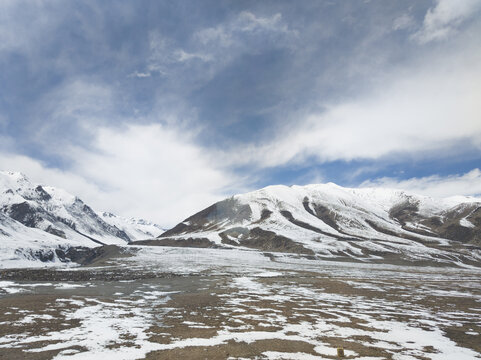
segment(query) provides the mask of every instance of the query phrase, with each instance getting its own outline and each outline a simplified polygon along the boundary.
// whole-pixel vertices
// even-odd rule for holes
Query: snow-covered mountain
[[[449,262],[471,264],[479,264],[481,260],[481,199],[463,196],[439,199],[414,194],[404,191],[379,188],[345,188],[330,183],[304,186],[271,186],[247,194],[237,195],[219,202],[195,214],[164,233],[152,244],[163,245],[245,247],[268,251],[292,252],[326,258],[348,258],[364,261],[416,262],[423,263]]]
[[[154,223],[143,219],[133,218],[127,218],[121,217],[109,212],[98,212],[97,215],[107,223],[119,229],[125,233],[129,238],[133,240],[138,239],[146,239],[153,238],[157,237],[165,231],[160,225]]]
[[[63,190],[31,183],[22,173],[0,172],[0,250],[2,265],[9,259],[17,259],[20,255],[25,257],[54,259],[62,255],[60,250],[77,246],[92,247],[102,244],[140,244],[207,247],[245,247],[267,252],[287,252],[323,258],[402,263],[434,264],[438,263],[481,264],[481,199],[461,196],[442,199],[436,199],[399,190],[375,188],[349,189],[331,183],[305,186],[272,186],[246,194],[237,195],[219,202],[197,213],[166,232],[158,225],[140,219],[126,219],[107,212],[96,212],[81,200]]]
[[[99,214],[77,197],[63,190],[49,186],[45,186],[32,183],[25,175],[15,172],[0,171],[0,249],[3,255],[18,252],[22,249],[28,251],[34,251],[62,247],[82,246],[91,247],[103,244],[110,244],[125,245],[133,241],[158,236],[163,231],[159,226],[145,221],[132,219],[127,220],[112,214],[103,213]]]

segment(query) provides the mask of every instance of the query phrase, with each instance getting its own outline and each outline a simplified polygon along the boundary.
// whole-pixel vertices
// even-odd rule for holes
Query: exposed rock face
[[[264,251],[294,253],[314,255],[313,251],[305,248],[302,244],[296,242],[282,235],[278,235],[274,232],[261,229],[260,227],[252,228],[248,233],[248,235],[239,240],[239,244],[243,246],[261,250]]]
[[[302,186],[273,186],[250,193],[235,196],[212,205],[188,218],[159,237],[169,239],[169,244],[182,243],[191,238],[203,238],[224,247],[247,247],[271,252],[275,251],[296,253],[328,258],[348,258],[365,261],[416,262],[442,262],[478,264],[481,260],[481,199],[466,197],[436,199],[391,189],[349,189],[330,184]]]
[[[21,203],[13,204],[9,206],[3,206],[2,211],[13,219],[18,221],[26,226],[31,227],[35,227],[41,222],[43,218],[51,217],[41,208],[37,210],[33,206],[26,202]]]
[[[231,198],[214,204],[190,217],[177,225],[173,229],[168,230],[161,235],[163,237],[168,237],[172,234],[191,232],[195,231],[216,230],[221,223],[228,220],[228,221],[241,222],[250,218],[252,214],[250,207],[246,204],[246,205],[239,204],[235,199]]]
[[[74,262],[83,265],[97,265],[109,259],[129,256],[135,252],[135,249],[128,249],[114,245],[104,245],[92,248],[86,247],[72,247],[49,249],[17,249],[16,253],[20,256],[37,260],[44,262],[50,262],[54,261],[63,262]]]
[[[208,248],[215,248],[220,247],[206,238],[195,238],[177,239],[163,238],[161,239],[156,239],[136,241],[131,245],[138,245],[161,246],[166,246],[185,247]]]

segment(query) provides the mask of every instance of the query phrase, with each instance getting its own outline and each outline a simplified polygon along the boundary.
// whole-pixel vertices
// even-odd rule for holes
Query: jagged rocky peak
[[[14,221],[16,227],[23,226],[40,230],[53,236],[52,241],[66,240],[73,246],[77,245],[88,246],[103,244],[125,244],[135,240],[158,236],[162,231],[146,234],[141,227],[111,213],[102,217],[78,197],[58,188],[32,183],[24,174],[7,171],[0,171],[0,212]],[[115,224],[106,221],[106,217],[112,217],[116,219]],[[2,231],[9,234],[9,229],[5,225]]]
[[[165,230],[159,225],[147,220],[135,218],[127,218],[121,217],[109,212],[98,212],[99,216],[106,222],[113,226],[117,227],[123,231],[132,239],[137,239],[135,240],[154,238],[162,234]]]
[[[25,174],[24,174],[20,172],[4,171],[0,171],[0,175],[1,174],[8,177],[13,181],[17,183],[29,183],[29,181]]]
[[[102,216],[105,217],[112,218],[116,216],[112,213],[110,212],[102,212]]]

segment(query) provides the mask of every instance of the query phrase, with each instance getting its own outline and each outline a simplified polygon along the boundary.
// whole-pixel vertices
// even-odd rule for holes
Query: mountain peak
[[[28,179],[26,175],[20,172],[4,171],[0,171],[0,187],[7,188],[15,188],[19,186],[24,186],[27,184],[31,184],[29,179]]]
[[[131,241],[158,236],[162,231],[152,226],[152,231],[144,231],[144,226],[135,224],[109,213],[110,217],[115,217],[115,225],[104,216],[101,216],[79,198],[62,189],[33,183],[23,173],[8,171],[0,171],[0,210],[3,216],[10,219],[5,220],[0,237],[8,236],[8,241],[15,241],[15,239],[26,238],[21,233],[30,233],[32,244],[40,239],[44,239],[44,242],[57,246],[61,244],[68,246],[98,246],[98,244],[125,244]],[[124,231],[128,226],[129,232]]]
[[[172,245],[176,242],[206,244],[210,242],[211,246],[250,247],[265,251],[295,252],[305,254],[313,254],[325,258],[337,258],[348,257],[357,261],[377,261],[384,257],[401,261],[421,261],[434,262],[471,261],[476,262],[481,260],[481,252],[471,247],[481,245],[481,199],[469,199],[465,197],[437,199],[396,189],[376,188],[345,188],[332,183],[290,187],[281,185],[270,186],[249,193],[236,195],[212,205],[188,218],[160,236],[159,241]]]
[[[22,179],[27,180],[27,178],[25,174],[21,172],[10,171],[0,170],[0,174],[5,175],[3,176],[8,176],[17,179]]]

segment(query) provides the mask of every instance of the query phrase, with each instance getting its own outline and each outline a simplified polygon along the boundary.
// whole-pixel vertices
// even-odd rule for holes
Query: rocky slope
[[[436,199],[398,190],[375,188],[354,189],[344,188],[331,183],[303,186],[272,186],[246,194],[234,196],[213,205],[188,218],[150,243],[156,245],[198,246],[205,247],[247,247],[270,252],[275,251],[296,253],[324,258],[403,263],[437,264],[442,263],[469,264],[479,265],[481,260],[481,199],[469,197],[456,197]]]
[[[36,256],[41,259],[40,254],[53,254],[52,249],[67,248],[74,246],[92,247],[107,244],[125,245],[135,240],[149,238],[160,235],[163,230],[157,225],[141,220],[131,219],[127,220],[109,213],[98,213],[80,199],[61,189],[32,183],[26,176],[20,173],[0,171],[0,250],[2,254],[2,263],[23,253],[27,258]]]

